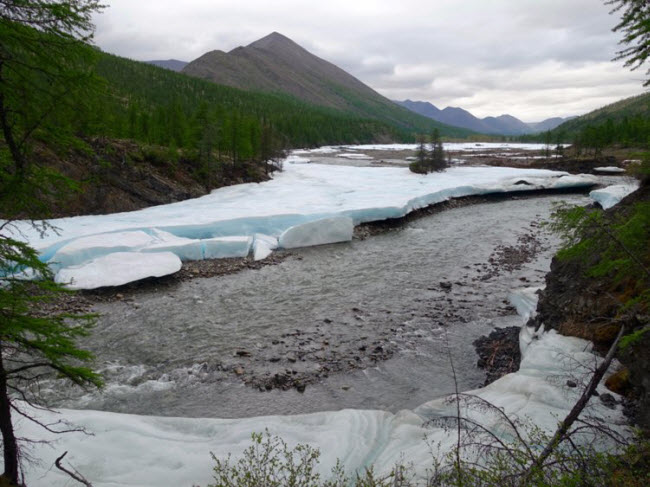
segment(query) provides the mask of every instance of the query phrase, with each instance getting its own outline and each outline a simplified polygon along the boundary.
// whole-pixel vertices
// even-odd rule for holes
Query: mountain
[[[497,117],[486,117],[481,120],[493,129],[494,133],[510,135],[518,135],[533,132],[532,128],[522,121],[515,117],[510,115],[505,114]]]
[[[408,99],[402,102],[396,101],[394,102],[414,112],[429,118],[441,121],[437,118],[441,116],[442,111],[429,102],[416,101],[412,101]]]
[[[574,116],[565,118],[555,117],[549,118],[540,122],[527,123],[529,126],[533,128],[535,132],[544,132],[548,130],[552,130],[560,125],[565,122],[577,118]]]
[[[334,144],[366,143],[392,140],[408,141],[413,139],[412,133],[376,119],[370,119],[307,103],[289,95],[245,91],[199,79],[149,64],[102,53],[96,67],[97,74],[105,79],[108,95],[87,102],[96,104],[84,122],[84,130],[93,130],[87,135],[99,135],[185,149],[202,150],[200,146],[205,137],[223,154],[238,144],[237,156],[243,158],[252,157],[261,150],[261,141],[264,125],[270,125],[285,147],[290,148]]]
[[[144,61],[149,64],[150,64],[167,69],[178,72],[182,71],[184,67],[189,63],[187,62],[174,59],[167,60],[158,60]]]
[[[206,53],[183,68],[182,73],[245,90],[288,94],[307,102],[367,118],[377,119],[412,132],[427,132],[437,126],[443,135],[466,136],[471,132],[455,127],[448,127],[398,106],[337,66],[314,55],[290,39],[275,32],[244,47],[238,47],[228,52],[217,50]]]
[[[429,102],[407,100],[403,101],[395,101],[395,103],[415,112],[445,124],[469,129],[473,131],[488,134],[517,135],[540,132],[552,129],[568,119],[564,119],[557,117],[534,123],[526,123],[510,115],[503,115],[496,117],[487,117],[480,119],[464,109],[457,107],[446,107],[442,111]]]
[[[597,126],[605,124],[610,120],[615,123],[620,122],[626,119],[630,120],[636,118],[650,120],[650,92],[627,98],[603,107],[583,115],[564,122],[555,130],[563,132],[567,136],[575,134],[584,130],[589,126]]]

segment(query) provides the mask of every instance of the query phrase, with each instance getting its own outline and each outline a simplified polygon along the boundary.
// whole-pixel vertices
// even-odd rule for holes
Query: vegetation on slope
[[[609,347],[622,327],[626,335],[618,358],[628,368],[609,379],[608,385],[616,392],[638,398],[641,403],[635,420],[642,426],[650,429],[650,383],[648,377],[650,366],[650,336],[646,332],[650,323],[650,188],[648,177],[650,170],[650,159],[648,155],[640,171],[642,182],[640,189],[609,210],[605,211],[580,207],[559,209],[551,226],[566,238],[566,243],[552,263],[538,307],[537,323],[556,329],[561,333],[592,340],[599,349]]]
[[[336,110],[313,106],[287,95],[248,92],[175,73],[158,67],[103,53],[97,65],[97,73],[106,80],[106,96],[98,97],[93,122],[88,128],[92,135],[98,134],[184,148],[196,148],[199,139],[208,131],[214,131],[214,144],[222,153],[235,151],[240,158],[252,157],[259,148],[262,126],[269,123],[286,147],[312,146],[324,144],[367,142],[384,139],[406,140],[411,137],[409,133],[378,121],[365,119]]]
[[[378,120],[408,132],[428,132],[437,127],[444,136],[464,137],[473,132],[466,129],[448,126],[421,116],[395,104],[340,68],[316,56],[281,34],[275,32],[244,47],[239,47],[227,53],[217,50],[206,53],[183,68],[183,73],[220,84],[255,92],[276,93],[286,94],[311,104],[338,110],[360,118]]]
[[[584,151],[598,155],[605,147],[616,146],[627,148],[632,147],[641,149],[650,147],[650,93],[624,99],[593,111],[585,115],[570,120],[550,131],[535,135],[520,137],[521,141],[532,141],[555,145],[560,142],[569,143],[573,145],[578,156]]]
[[[6,136],[0,139],[0,176],[9,183],[20,165],[41,173],[54,169],[82,183],[83,195],[74,196],[69,211],[62,203],[69,191],[68,186],[53,192],[51,179],[37,192],[47,203],[37,210],[27,197],[22,215],[39,215],[46,208],[58,215],[77,214],[89,208],[91,212],[123,211],[198,195],[215,187],[241,182],[264,180],[287,148],[307,146],[415,140],[409,131],[375,119],[367,119],[330,108],[314,106],[287,95],[248,92],[198,79],[146,64],[102,53],[80,43],[64,47],[75,54],[74,77],[67,81],[62,74],[43,73],[37,65],[8,74],[4,82],[7,113],[16,115],[7,123],[19,132],[23,145],[16,151],[23,163],[17,166]],[[165,189],[177,179],[181,185],[168,193]],[[35,32],[26,27],[22,30],[27,37]],[[17,45],[15,56],[20,59],[21,45]],[[48,34],[35,34],[46,42]],[[155,178],[142,186],[138,181]],[[160,186],[160,178],[168,180]]]

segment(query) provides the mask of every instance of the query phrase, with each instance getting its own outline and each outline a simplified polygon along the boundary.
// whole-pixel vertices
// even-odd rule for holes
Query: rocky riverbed
[[[448,210],[358,230],[360,238],[345,244],[299,249],[256,263],[246,259],[190,263],[175,277],[149,281],[114,290],[87,292],[74,297],[102,316],[94,332],[83,345],[94,352],[109,386],[100,394],[79,395],[72,389],[53,387],[49,394],[59,405],[148,414],[231,417],[305,412],[350,407],[398,410],[453,391],[453,378],[449,369],[449,354],[453,357],[462,389],[476,388],[485,382],[472,342],[497,326],[514,326],[521,322],[506,297],[512,288],[541,284],[555,244],[538,222],[547,217],[556,200],[585,201],[581,196],[562,195],[520,200],[509,198],[469,203],[450,202]]]

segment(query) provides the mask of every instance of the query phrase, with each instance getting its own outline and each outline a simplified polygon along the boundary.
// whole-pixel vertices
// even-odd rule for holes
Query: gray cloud
[[[212,49],[229,50],[240,45],[245,45],[273,31],[282,32],[315,54],[338,65],[389,98],[398,99],[408,98],[429,101],[440,107],[461,106],[480,116],[509,113],[527,121],[536,121],[547,117],[580,114],[616,100],[642,92],[640,76],[610,61],[617,49],[618,35],[610,32],[618,18],[609,15],[609,8],[600,0],[466,0],[462,2],[451,0],[331,0],[327,2],[245,0],[238,4],[224,0],[112,0],[110,8],[96,18],[96,43],[106,51],[140,60],[173,58],[191,60]]]

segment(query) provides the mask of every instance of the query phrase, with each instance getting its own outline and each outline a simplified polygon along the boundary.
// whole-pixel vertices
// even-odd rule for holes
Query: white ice
[[[547,145],[543,144],[499,142],[487,142],[483,143],[469,142],[443,142],[444,149],[450,151],[461,151],[465,152],[482,151],[496,149],[524,150],[531,151],[540,151],[546,149]],[[362,150],[393,150],[397,151],[408,150],[416,151],[418,144],[366,144],[368,145],[342,146],[341,148],[346,150],[351,149]],[[571,144],[563,144],[563,147],[567,147]]]
[[[424,425],[428,420],[455,414],[455,403],[440,397],[411,410],[404,410],[397,413],[375,410],[342,410],[292,416],[278,416],[232,419],[196,419],[141,416],[82,410],[62,410],[58,412],[30,411],[44,422],[52,423],[62,418],[85,428],[93,436],[77,433],[54,435],[28,421],[17,421],[20,436],[56,441],[51,445],[33,444],[30,452],[40,463],[27,466],[27,484],[33,487],[61,487],[69,485],[70,479],[51,467],[63,450],[69,452],[66,459],[97,487],[144,487],[206,485],[210,482],[213,463],[210,452],[224,459],[230,452],[237,457],[250,443],[250,433],[268,431],[280,436],[292,446],[298,443],[307,443],[322,450],[319,471],[326,476],[339,458],[350,473],[374,464],[380,473],[406,458],[422,475],[432,463],[425,436],[430,444],[439,444],[443,455],[456,443],[453,431]],[[519,372],[509,374],[486,387],[468,393],[489,401],[511,417],[516,417],[551,433],[573,405],[581,390],[565,386],[568,377],[580,383],[599,359],[591,350],[591,345],[583,339],[564,337],[553,331],[541,333],[522,327],[522,359]],[[601,418],[614,429],[625,430],[621,406],[611,411],[594,396],[589,405],[589,414]],[[509,433],[503,427],[503,422],[481,408],[463,408],[462,413],[507,438]],[[519,290],[515,294],[530,297],[530,290]]]
[[[182,263],[178,256],[171,252],[150,253],[150,254],[134,252],[116,252],[102,256],[80,265],[75,265],[59,270],[55,277],[57,282],[66,284],[70,289],[93,289],[106,286],[118,286],[150,277],[160,277],[178,272],[181,268]]]
[[[510,293],[508,297],[509,302],[516,308],[518,314],[523,317],[525,321],[534,316],[538,300],[538,293],[541,288],[539,287],[527,287],[518,289]]]
[[[246,257],[250,252],[254,238],[247,236],[231,236],[229,237],[220,237],[201,239],[203,247],[203,259],[213,259],[239,257]]]
[[[342,228],[321,229],[322,224],[304,226],[318,220],[334,223],[349,217],[354,225],[370,221],[401,217],[415,209],[456,197],[493,193],[586,186],[595,183],[594,177],[586,175],[574,176],[560,172],[500,167],[453,167],[442,173],[417,175],[402,167],[361,167],[308,164],[295,155],[285,161],[285,170],[270,181],[259,184],[245,184],[222,188],[200,198],[123,213],[65,218],[50,221],[59,230],[43,237],[27,222],[17,224],[27,241],[39,251],[43,260],[53,265],[55,270],[81,265],[115,252],[134,252],[138,253],[173,252],[182,260],[245,256],[256,249],[258,258],[267,253],[264,243],[254,244],[254,235],[260,233],[276,239],[293,227],[291,244],[286,236],[282,241],[293,247],[300,241],[306,246],[348,240],[349,237],[323,238],[325,234],[338,235]]]
[[[594,171],[605,173],[610,173],[614,174],[619,173],[624,173],[627,171],[623,168],[612,166],[608,166],[606,167],[596,167],[595,166]]]
[[[354,227],[353,220],[348,217],[334,217],[314,221],[294,226],[282,233],[279,238],[279,244],[281,248],[288,249],[349,241],[352,239]]]
[[[601,189],[594,190],[589,193],[590,198],[597,202],[603,209],[608,209],[616,205],[624,198],[639,188],[639,184],[637,180],[629,183],[609,186]]]
[[[267,235],[259,234],[255,234],[254,238],[253,249],[253,255],[255,261],[261,260],[269,256],[272,252],[274,250],[278,248],[278,239]]]
[[[341,153],[336,155],[336,157],[341,158],[356,160],[370,160],[374,158],[365,154],[359,153]]]

